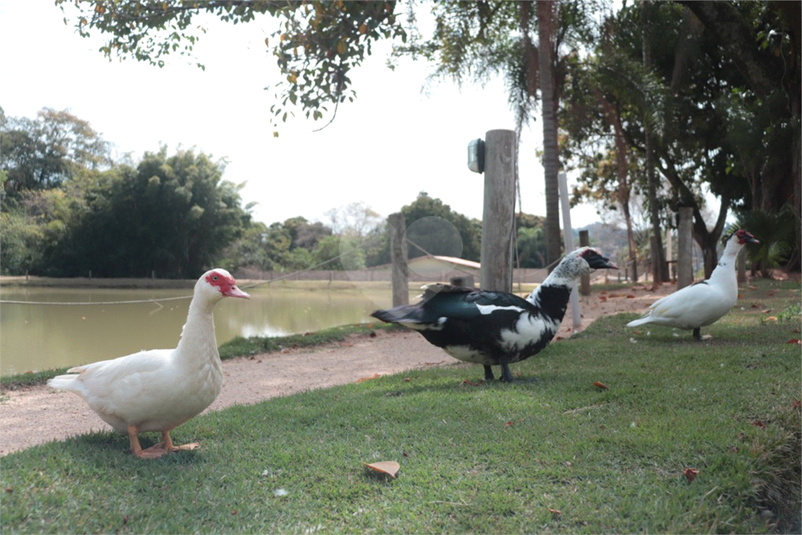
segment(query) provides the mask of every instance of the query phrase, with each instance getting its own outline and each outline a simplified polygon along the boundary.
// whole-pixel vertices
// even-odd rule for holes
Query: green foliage
[[[453,211],[450,206],[437,199],[430,197],[424,192],[420,192],[416,200],[410,204],[401,208],[406,224],[408,238],[430,253],[435,255],[458,256],[470,260],[479,261],[480,257],[481,223]],[[415,258],[426,254],[411,244],[408,251],[408,258]],[[459,246],[461,241],[461,252]]]
[[[794,230],[795,224],[792,210],[786,205],[783,209],[775,212],[758,209],[738,212],[737,226],[748,230],[760,241],[760,245],[749,245],[747,249],[749,258],[755,271],[759,271],[766,277],[770,277],[773,269],[785,263],[792,252],[799,253],[799,244],[794,245]]]
[[[191,150],[181,150],[169,157],[164,146],[156,153],[146,153],[135,166],[113,163],[109,160],[108,145],[86,122],[67,113],[44,108],[34,120],[2,117],[0,128],[0,168],[3,178],[1,255],[3,274],[36,274],[58,276],[122,276],[149,277],[154,270],[160,277],[194,277],[223,256],[223,252],[250,224],[250,215],[240,205],[240,187],[222,180],[223,164]]]
[[[406,35],[395,15],[396,1],[345,2],[335,1],[287,3],[287,8],[277,13],[282,18],[280,30],[274,34],[272,52],[284,77],[276,86],[278,90],[271,110],[276,118],[285,121],[293,106],[300,106],[307,118],[320,119],[330,105],[334,105],[332,121],[340,102],[354,99],[356,92],[350,88],[349,72],[371,54],[373,43],[382,39],[393,40],[397,38],[404,40]]]
[[[316,120],[322,118],[329,106],[335,106],[346,100],[353,100],[355,93],[350,87],[349,70],[359,65],[372,52],[372,43],[384,39],[405,39],[405,33],[395,16],[396,1],[344,2],[340,1],[234,2],[213,0],[193,3],[180,0],[147,0],[143,2],[108,2],[55,0],[65,12],[68,7],[76,8],[75,25],[80,34],[86,37],[97,30],[108,40],[99,50],[108,58],[131,58],[162,67],[170,54],[191,55],[194,45],[205,31],[200,15],[207,14],[234,24],[248,22],[260,15],[272,15],[280,20],[280,28],[265,42],[282,72],[282,80],[275,85],[276,92],[271,110],[274,115],[273,122],[286,120],[294,106],[300,106],[307,116]]]
[[[0,211],[0,228],[2,228],[2,239],[0,239],[0,271],[3,275],[22,274],[28,273],[34,266],[39,265],[43,235],[43,229],[32,222],[30,217],[20,210],[16,210],[12,212]]]
[[[800,369],[798,346],[784,343],[795,327],[778,322],[761,322],[758,308],[737,309],[710,328],[714,340],[702,343],[670,334],[634,335],[624,327],[631,314],[605,318],[571,339],[551,344],[543,353],[515,366],[521,374],[513,384],[480,383],[481,367],[463,364],[418,370],[337,387],[275,398],[254,406],[238,406],[194,418],[172,433],[177,443],[200,440],[202,449],[145,462],[130,455],[125,436],[106,432],[87,434],[8,455],[3,460],[0,520],[7,532],[156,533],[193,532],[348,533],[612,533],[759,533],[799,531]],[[774,309],[799,298],[799,286],[764,283],[744,293],[746,302],[757,300]],[[375,476],[362,463],[396,459],[402,466],[396,479]],[[693,483],[682,475],[685,467],[699,470]],[[595,380],[610,387],[604,391],[593,385]],[[157,437],[145,435],[144,446]]]
[[[196,154],[191,150],[181,150],[169,157],[165,146],[156,153],[146,153],[136,167],[118,166],[104,197],[91,202],[89,211],[70,232],[72,246],[68,252],[61,248],[53,253],[53,265],[72,270],[70,276],[90,270],[97,276],[147,277],[154,271],[162,278],[191,278],[204,271],[241,232],[249,222],[249,216],[240,206],[239,187],[222,180],[223,166],[204,154]]]
[[[4,170],[3,191],[6,197],[16,198],[23,191],[57,187],[73,177],[83,169],[97,169],[107,167],[110,163],[110,146],[86,121],[78,118],[66,111],[59,111],[43,107],[34,119],[0,116],[0,169]]]

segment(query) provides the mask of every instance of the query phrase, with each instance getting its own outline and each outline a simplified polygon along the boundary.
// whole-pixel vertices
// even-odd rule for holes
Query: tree
[[[211,266],[231,242],[239,236],[250,221],[248,211],[240,206],[239,186],[222,180],[223,164],[212,160],[208,155],[190,150],[181,150],[169,157],[165,146],[157,152],[145,154],[136,167],[120,166],[113,169],[108,189],[91,201],[88,212],[69,233],[70,245],[58,243],[51,252],[51,265],[60,266],[65,275],[83,274],[90,270],[99,277],[149,277],[153,271],[162,278],[192,278]]]
[[[644,4],[627,5],[606,23],[611,30],[605,33],[593,61],[580,66],[569,101],[576,108],[568,117],[573,129],[568,138],[577,154],[583,152],[588,161],[603,162],[596,152],[599,147],[610,147],[596,119],[605,115],[596,112],[588,114],[590,126],[569,119],[592,106],[581,77],[589,87],[597,87],[622,115],[620,135],[626,143],[630,156],[639,162],[631,171],[642,168],[646,152],[646,132],[655,156],[654,163],[669,187],[649,202],[676,211],[679,206],[690,206],[694,211],[693,236],[704,252],[706,274],[711,273],[717,262],[716,248],[730,208],[751,206],[747,169],[738,163],[740,154],[745,152],[734,134],[734,122],[741,113],[733,101],[733,95],[743,94],[744,81],[733,63],[723,58],[718,44],[706,34],[691,13],[676,3],[647,4],[648,15],[643,14]],[[709,228],[703,216],[705,188],[721,199],[721,207]],[[646,45],[651,51],[651,69],[643,68],[643,52]],[[648,181],[643,173],[634,183],[639,190],[647,190]],[[650,18],[649,32],[644,34],[642,20],[644,16]],[[590,190],[601,181],[585,175]],[[643,36],[649,37],[645,46]]]
[[[74,176],[80,169],[92,169],[107,168],[111,163],[109,143],[103,140],[101,135],[93,130],[87,121],[78,118],[65,110],[60,111],[44,108],[37,113],[36,119],[6,117],[0,112],[0,167],[6,174],[3,189],[6,196],[17,197],[22,190],[44,189],[57,187]]]
[[[212,1],[192,4],[176,0],[131,3],[113,2],[97,4],[92,0],[79,0],[75,3],[80,11],[77,27],[84,36],[97,29],[109,38],[101,51],[108,57],[129,57],[163,66],[163,58],[172,52],[189,53],[198,36],[193,30],[192,19],[203,11],[233,23],[251,20],[258,14],[270,14],[280,19],[280,29],[267,41],[284,76],[276,86],[276,103],[271,107],[275,118],[285,121],[296,105],[310,118],[321,119],[325,110],[334,115],[340,103],[355,96],[347,74],[371,52],[372,44],[380,39],[401,41],[395,52],[435,62],[435,75],[461,80],[470,75],[483,82],[490,73],[504,72],[510,81],[510,100],[516,105],[521,94],[529,104],[538,88],[535,49],[530,45],[521,53],[522,38],[529,39],[530,24],[522,24],[522,14],[531,12],[530,3],[498,2],[471,2],[433,3],[434,31],[430,39],[422,39],[415,24],[414,6],[409,8],[407,29],[396,16],[397,2],[232,2]],[[553,47],[556,51],[572,32],[585,38],[593,2],[559,2],[563,24],[553,34]],[[556,175],[550,152],[548,195],[549,239],[554,257],[559,255],[559,225]],[[63,8],[72,2],[56,0]],[[558,73],[555,56],[551,69]],[[521,78],[526,89],[519,92]]]
[[[802,59],[800,12],[798,4],[793,2],[749,2],[737,3],[702,1],[698,2],[680,2],[696,15],[720,46],[721,54],[733,62],[755,96],[750,97],[769,117],[768,125],[758,132],[764,143],[764,163],[759,173],[753,176],[753,206],[769,212],[781,212],[789,199],[795,219],[795,251],[791,266],[799,268],[800,223],[802,219],[802,140],[800,120],[802,105],[800,63]]]
[[[517,267],[526,268],[544,268],[549,264],[546,260],[546,248],[544,228],[544,218],[519,212],[515,216],[515,225],[517,230],[516,243],[516,251]]]
[[[65,10],[71,5],[77,9],[76,30],[85,37],[97,30],[108,39],[99,51],[108,58],[132,58],[162,67],[170,54],[191,55],[194,45],[206,30],[196,19],[204,13],[234,24],[248,22],[260,15],[270,15],[279,19],[279,28],[265,42],[282,72],[282,78],[275,86],[275,102],[271,107],[275,120],[286,121],[296,105],[313,120],[323,119],[325,111],[335,115],[338,104],[355,97],[349,76],[350,70],[359,65],[371,51],[373,43],[381,39],[405,39],[406,34],[395,15],[396,1],[375,1],[361,2],[288,0],[281,2],[266,0],[208,0],[204,2],[187,2],[183,0],[146,0],[138,2],[118,2],[98,0],[55,0]]]
[[[560,165],[559,160],[555,94],[554,79],[553,75],[554,67],[554,49],[552,36],[555,32],[553,17],[554,2],[547,0],[537,0],[539,51],[538,55],[541,92],[541,99],[543,126],[543,162],[545,181],[547,261],[552,265],[560,256],[561,246],[559,228],[559,192],[558,177]]]
[[[430,197],[426,192],[420,192],[414,202],[401,208],[406,224],[408,238],[431,254],[450,256],[457,256],[461,252],[461,257],[470,260],[479,261],[481,251],[480,247],[481,227],[478,222],[454,211],[439,199]],[[408,250],[408,258],[412,259],[426,254],[411,244]],[[462,251],[456,251],[460,244]]]
[[[321,239],[332,234],[332,229],[320,222],[310,223],[305,217],[299,216],[297,217],[288,219],[284,221],[284,227],[288,229],[292,240],[290,249],[292,250],[300,248],[308,250],[314,250]]]

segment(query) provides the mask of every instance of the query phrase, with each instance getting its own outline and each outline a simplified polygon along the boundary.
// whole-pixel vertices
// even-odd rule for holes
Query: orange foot
[[[134,426],[129,426],[128,430],[129,440],[132,452],[136,457],[149,459],[158,458],[169,453],[179,451],[187,451],[196,449],[200,447],[200,443],[192,443],[179,446],[174,445],[168,431],[162,433],[162,442],[146,449],[142,449],[138,439],[138,429]]]

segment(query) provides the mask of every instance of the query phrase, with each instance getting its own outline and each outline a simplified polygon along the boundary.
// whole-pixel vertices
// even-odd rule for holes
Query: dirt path
[[[387,333],[378,330],[375,337],[356,336],[343,343],[327,345],[313,350],[295,350],[227,360],[223,362],[224,380],[221,394],[206,411],[217,410],[237,404],[252,404],[274,397],[353,382],[376,375],[385,375],[422,367],[459,364],[459,362],[425,341],[423,337],[413,332]],[[108,426],[94,414],[82,400],[72,393],[53,390],[43,385],[0,393],[0,456],[35,445],[93,431],[108,430]],[[580,299],[583,329],[598,317],[621,312],[641,312],[657,298],[673,291],[673,284],[655,288],[638,286],[629,290],[611,293],[597,293]],[[555,341],[572,335],[572,315],[570,305]],[[479,367],[474,374],[480,376],[482,372]]]

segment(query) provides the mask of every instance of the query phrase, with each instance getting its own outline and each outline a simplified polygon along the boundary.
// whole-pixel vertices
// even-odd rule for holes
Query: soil
[[[463,366],[470,377],[482,378],[482,367],[461,363],[427,342],[416,332],[376,332],[372,335],[355,336],[342,343],[325,345],[314,349],[296,350],[223,360],[224,379],[222,393],[206,411],[214,411],[238,404],[254,404],[271,398],[368,379],[418,368],[453,365]],[[54,390],[43,385],[0,392],[0,456],[35,445],[80,434],[111,429],[81,399],[69,392]],[[581,325],[574,330],[570,305],[554,342],[567,338],[585,328],[599,317],[622,312],[642,312],[656,299],[673,291],[675,285],[665,284],[661,286],[637,286],[617,292],[600,292],[580,297]]]

